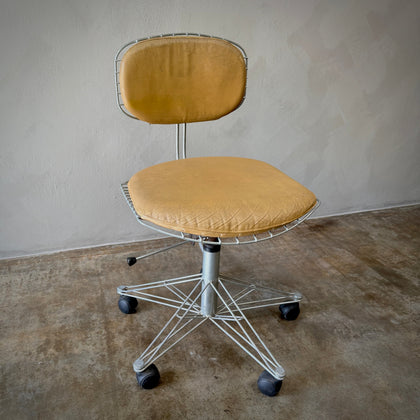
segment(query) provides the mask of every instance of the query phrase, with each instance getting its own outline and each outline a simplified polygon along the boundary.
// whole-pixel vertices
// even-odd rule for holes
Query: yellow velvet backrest
[[[129,48],[122,58],[119,77],[122,101],[127,110],[138,119],[155,124],[167,124],[197,122],[217,119],[235,110],[243,101],[246,85],[246,66],[242,52],[230,42],[217,38],[193,36],[177,36],[153,38],[141,41]]]

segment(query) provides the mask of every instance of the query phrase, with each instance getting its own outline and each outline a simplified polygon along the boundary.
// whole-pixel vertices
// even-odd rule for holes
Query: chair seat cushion
[[[128,183],[128,190],[137,214],[143,219],[165,228],[192,234],[211,237],[229,237],[250,235],[264,232],[287,224],[302,216],[316,205],[316,197],[312,192],[274,167],[266,163],[252,159],[229,157],[204,157],[170,161],[149,167],[135,174]]]

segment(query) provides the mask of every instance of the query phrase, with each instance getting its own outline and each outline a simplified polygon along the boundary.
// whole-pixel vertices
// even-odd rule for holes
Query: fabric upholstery
[[[242,103],[246,85],[246,67],[242,52],[232,44],[218,38],[176,36],[170,37],[153,38],[136,43],[124,54],[120,67],[119,83],[123,102],[128,111],[139,119],[150,123],[163,124],[185,123],[212,120],[217,119],[233,111]]]
[[[287,224],[303,215],[316,204],[316,198],[313,193],[271,165],[257,160],[231,157],[203,157],[165,162],[142,170],[133,176],[128,183],[129,192],[135,209],[141,218],[163,227],[192,234],[213,237],[226,237],[241,236],[259,233]]]

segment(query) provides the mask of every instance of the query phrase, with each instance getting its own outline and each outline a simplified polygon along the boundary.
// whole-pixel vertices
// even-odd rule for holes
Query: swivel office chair
[[[206,322],[212,323],[243,350],[264,369],[258,380],[258,387],[263,394],[274,396],[280,389],[285,373],[246,317],[245,311],[278,304],[282,319],[293,320],[299,315],[301,295],[296,292],[284,292],[243,282],[219,273],[220,247],[248,244],[276,237],[292,229],[308,217],[319,204],[313,193],[271,165],[252,159],[229,157],[186,158],[186,124],[219,119],[238,108],[245,99],[247,72],[247,58],[243,49],[237,44],[221,38],[197,34],[169,34],[132,41],[118,51],[115,60],[115,75],[117,102],[120,109],[130,117],[153,124],[174,124],[176,128],[176,159],[140,170],[121,188],[126,200],[140,223],[167,235],[180,238],[181,242],[140,257],[129,257],[127,261],[130,266],[140,259],[186,243],[199,243],[202,251],[202,268],[200,273],[139,285],[118,287],[120,310],[127,314],[136,312],[137,300],[146,300],[176,309],[154,339],[133,365],[139,385],[149,390],[159,383],[160,375],[155,362],[186,336]]]

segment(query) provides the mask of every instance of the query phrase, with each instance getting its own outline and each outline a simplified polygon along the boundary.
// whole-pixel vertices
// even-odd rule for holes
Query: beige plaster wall
[[[115,107],[113,80],[113,55],[122,44],[138,37],[168,32],[190,31],[217,35],[239,42],[249,55],[249,84],[247,100],[237,112],[217,122],[192,125],[189,130],[189,155],[236,155],[262,159],[278,167],[313,190],[324,204],[317,215],[327,215],[420,202],[420,2],[416,0],[242,0],[88,0],[3,0],[0,13],[0,96],[0,258],[19,256],[72,248],[153,238],[157,235],[138,226],[120,193],[118,185],[144,166],[174,158],[174,128],[148,125],[125,118]]]

